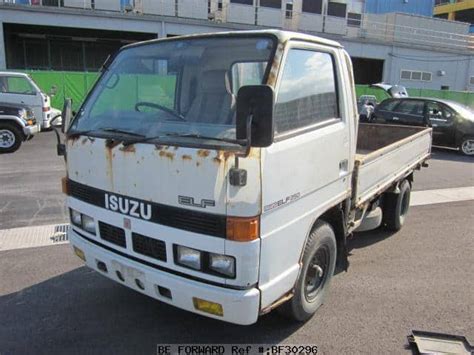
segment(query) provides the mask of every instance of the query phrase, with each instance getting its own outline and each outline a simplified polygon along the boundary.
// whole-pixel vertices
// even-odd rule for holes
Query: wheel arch
[[[304,244],[303,245],[300,261],[302,260],[304,248],[308,241],[309,236],[316,226],[318,222],[325,222],[329,224],[334,231],[336,239],[337,255],[336,266],[347,270],[349,265],[347,255],[347,234],[348,236],[346,218],[347,205],[348,199],[330,208],[316,218],[311,225]]]

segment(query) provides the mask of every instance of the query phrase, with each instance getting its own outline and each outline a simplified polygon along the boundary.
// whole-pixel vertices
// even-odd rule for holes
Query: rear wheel
[[[461,153],[468,156],[474,156],[474,137],[464,137],[462,141],[459,148]]]
[[[280,312],[289,317],[299,321],[305,321],[309,319],[323,303],[329,287],[335,268],[337,251],[335,234],[331,226],[327,222],[319,221],[316,224],[307,241],[302,260],[303,264],[300,274],[296,283],[293,298],[284,304],[279,308]]]
[[[21,131],[16,125],[9,123],[0,123],[0,153],[10,153],[18,150],[21,145],[23,136]]]
[[[401,229],[405,221],[406,216],[408,213],[410,201],[411,189],[410,183],[405,179],[399,186],[399,193],[385,193],[384,197],[383,208],[383,223],[387,229],[393,231],[397,231]]]

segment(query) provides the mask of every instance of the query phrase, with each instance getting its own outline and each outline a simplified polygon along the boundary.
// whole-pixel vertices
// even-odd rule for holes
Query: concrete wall
[[[469,80],[470,76],[474,76],[474,56],[452,54],[444,52],[437,52],[426,50],[421,50],[397,46],[341,41],[345,48],[351,56],[363,58],[384,60],[383,81],[392,84],[400,84],[410,88],[416,88],[440,90],[442,86],[449,86],[449,89],[459,91],[474,91],[474,85],[469,85]],[[404,80],[400,79],[402,70],[429,72],[432,74],[432,81]],[[443,76],[441,72],[445,72]]]

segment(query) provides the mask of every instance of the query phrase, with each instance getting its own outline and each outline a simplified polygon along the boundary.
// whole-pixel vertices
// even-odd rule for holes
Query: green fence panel
[[[68,72],[46,71],[27,71],[43,91],[49,94],[53,85],[57,88],[56,94],[52,99],[52,106],[60,109],[62,108],[65,96],[73,98],[73,105],[74,109],[78,108],[97,79],[99,74],[95,72]],[[429,97],[452,100],[473,108],[474,108],[474,92],[461,92],[442,90],[434,90],[409,88],[407,90],[410,96],[419,97]],[[364,95],[372,95],[376,96],[379,102],[389,97],[382,89],[372,88],[367,85],[356,85],[356,93],[357,97]],[[161,92],[163,96],[168,97],[174,87],[174,81],[170,78],[168,82],[161,82],[157,92]],[[128,79],[121,83],[121,89],[126,93]],[[123,104],[126,108],[131,103],[127,99],[121,104],[117,102],[117,106]],[[136,85],[136,83],[128,83],[130,85]]]

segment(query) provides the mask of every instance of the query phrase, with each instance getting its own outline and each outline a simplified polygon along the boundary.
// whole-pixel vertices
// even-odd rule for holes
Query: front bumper
[[[258,319],[260,300],[260,293],[258,289],[237,290],[225,288],[207,284],[168,273],[142,264],[102,248],[82,238],[70,227],[68,233],[70,243],[83,251],[86,261],[86,265],[107,277],[130,288],[156,299],[188,311],[236,324],[247,325],[255,323]],[[220,304],[223,309],[223,317],[199,311],[194,308],[193,297],[199,298]],[[171,293],[171,298],[165,297],[159,293],[159,286],[169,289]],[[98,265],[100,262],[106,264],[107,272],[100,269]],[[136,279],[144,286],[143,291],[138,285]],[[120,280],[117,271],[121,273],[124,281]]]
[[[24,133],[26,137],[32,136],[37,133],[40,132],[40,125],[38,124],[34,124],[36,125],[26,126],[23,129],[23,133]]]

